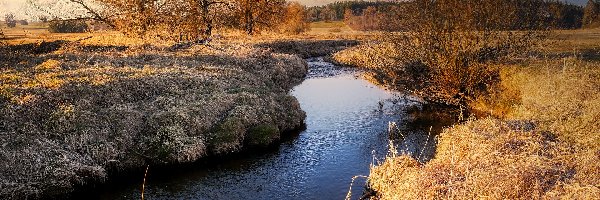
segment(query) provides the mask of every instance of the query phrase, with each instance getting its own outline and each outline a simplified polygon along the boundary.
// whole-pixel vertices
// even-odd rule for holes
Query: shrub
[[[583,26],[586,28],[593,28],[599,26],[600,26],[600,3],[594,0],[589,0],[584,9],[584,13],[582,19]]]
[[[79,20],[54,20],[49,23],[49,27],[48,30],[53,33],[80,33],[85,32],[88,30],[88,26],[85,21]]]
[[[526,52],[528,48],[543,39],[546,33],[543,29],[542,1],[534,0],[521,1],[513,0],[508,1],[500,0],[487,1],[483,0],[472,1],[452,0],[439,1],[413,0],[402,7],[404,13],[412,17],[405,17],[400,24],[405,24],[405,28],[410,31],[397,34],[386,34],[381,38],[379,43],[369,46],[390,46],[391,48],[380,49],[365,47],[376,55],[366,57],[356,53],[353,59],[346,56],[336,56],[355,63],[365,63],[371,68],[379,68],[388,79],[401,79],[407,74],[397,73],[404,71],[407,65],[426,66],[427,80],[410,85],[415,92],[422,94],[429,100],[456,105],[460,104],[465,105],[467,101],[473,100],[477,93],[485,91],[487,86],[497,82],[498,72],[494,64]],[[464,14],[464,10],[470,10],[471,15]]]
[[[18,20],[19,24],[24,25],[28,25],[28,21],[26,20],[19,20],[19,22]]]
[[[298,34],[307,31],[310,27],[306,19],[306,10],[305,6],[303,6],[296,2],[292,2],[287,4],[285,10],[284,19],[280,26],[281,31],[288,34]]]
[[[14,21],[8,21],[6,22],[7,26],[7,27],[12,28],[16,27],[16,22]]]
[[[535,31],[540,28],[542,16],[538,16],[542,1],[533,0],[523,1],[469,1],[463,4],[460,0],[441,1],[433,3],[422,2],[417,0],[413,6],[414,17],[410,23],[414,34],[406,34],[394,42],[399,48],[404,50],[402,55],[411,63],[416,61],[421,62],[431,69],[431,85],[429,93],[434,92],[448,99],[457,99],[461,101],[472,98],[487,85],[493,82],[497,74],[497,70],[490,66],[496,61],[524,52],[529,47],[534,44],[543,32]],[[472,15],[464,15],[460,13],[467,9],[478,10]],[[464,9],[458,9],[455,5],[464,6]],[[510,14],[504,14],[508,10]]]
[[[14,45],[0,50],[7,49],[18,53],[19,59],[1,60],[0,65],[6,64],[8,70],[0,70],[0,145],[0,159],[0,199],[51,198],[71,191],[82,184],[91,185],[104,180],[114,172],[118,173],[150,165],[189,163],[209,154],[239,152],[244,146],[244,136],[250,131],[258,142],[275,141],[278,137],[274,130],[290,130],[300,125],[305,117],[296,99],[288,95],[288,90],[301,81],[306,71],[306,66],[302,59],[295,56],[273,53],[260,49],[238,45],[225,47],[225,51],[215,52],[211,49],[199,49],[181,66],[174,66],[172,61],[187,55],[169,51],[162,51],[157,48],[133,50],[133,46],[127,46],[131,51],[126,56],[114,55],[110,47],[72,44],[57,56],[46,50],[60,48],[63,41],[55,45]],[[267,127],[249,130],[252,126],[262,124]],[[109,42],[114,45],[114,40],[94,42]]]
[[[596,199],[600,194],[600,165],[598,161],[600,150],[600,123],[597,119],[600,114],[600,78],[600,71],[597,62],[589,62],[571,58],[556,60],[544,60],[520,69],[502,81],[505,86],[519,91],[520,95],[512,105],[511,110],[504,120],[492,119],[471,120],[444,130],[438,137],[435,157],[427,163],[420,163],[414,158],[404,155],[395,155],[393,147],[385,162],[373,168],[369,180],[369,186],[377,192],[379,199],[470,199],[484,196],[490,199]]]
[[[9,13],[5,15],[5,21],[6,25],[10,28],[16,27],[16,20],[14,19],[14,15]]]

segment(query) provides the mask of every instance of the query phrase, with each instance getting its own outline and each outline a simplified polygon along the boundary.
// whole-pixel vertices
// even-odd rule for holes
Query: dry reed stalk
[[[147,165],[147,168],[146,168],[143,180],[142,188],[141,193],[141,200],[144,200],[144,198],[145,187],[147,175],[149,169],[149,165]]]

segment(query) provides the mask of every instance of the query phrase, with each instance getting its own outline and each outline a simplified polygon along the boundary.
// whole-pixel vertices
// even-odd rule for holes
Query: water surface
[[[145,197],[149,199],[344,199],[348,191],[351,179],[354,175],[367,175],[374,158],[383,159],[387,152],[388,138],[388,122],[393,121],[402,124],[406,119],[405,109],[415,104],[414,98],[380,88],[360,78],[360,71],[338,67],[319,58],[308,59],[310,69],[306,80],[291,91],[291,95],[297,97],[302,109],[307,112],[306,129],[294,137],[285,139],[279,147],[263,152],[249,153],[180,171],[163,173],[154,176],[150,172],[146,185]],[[428,140],[428,135],[418,131],[407,131],[399,148],[413,154],[421,152],[423,144]],[[106,199],[135,199],[140,197],[140,184],[133,184],[111,189],[99,197]],[[354,199],[358,198],[362,192],[365,179],[358,179],[353,189]],[[431,154],[432,146],[427,151]]]

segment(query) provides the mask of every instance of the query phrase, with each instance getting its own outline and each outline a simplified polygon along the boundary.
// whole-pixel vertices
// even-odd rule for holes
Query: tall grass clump
[[[566,58],[561,61],[556,61],[550,66],[544,63],[539,63],[517,74],[518,79],[514,81],[519,83],[522,96],[522,103],[516,107],[514,112],[510,114],[510,118],[523,119],[529,119],[537,122],[540,127],[557,134],[559,140],[570,144],[571,149],[570,155],[563,158],[573,165],[575,171],[574,180],[581,185],[596,186],[596,190],[600,184],[600,120],[600,67],[600,63],[584,61],[573,58]]]
[[[9,59],[0,59],[0,147],[0,199],[18,199],[61,198],[80,187],[104,182],[113,175],[149,166],[161,166],[194,162],[207,156],[219,156],[241,151],[250,146],[267,146],[278,141],[282,134],[302,126],[305,115],[296,99],[287,92],[295,85],[300,83],[307,70],[306,62],[296,56],[273,53],[265,49],[256,47],[214,43],[209,47],[198,45],[184,51],[179,51],[148,45],[115,46],[111,45],[83,45],[72,42],[57,41],[50,43],[11,45],[0,48],[0,52],[11,52]]]
[[[527,199],[538,198],[559,187],[566,182],[573,176],[573,172],[568,163],[553,158],[565,154],[569,147],[557,141],[552,133],[536,130],[523,129],[517,126],[520,122],[504,122],[492,119],[470,121],[465,124],[448,129],[440,136],[436,157],[427,163],[423,164],[408,156],[402,156],[388,157],[385,163],[373,169],[369,181],[371,187],[378,192],[381,199],[470,199],[480,197],[485,197],[493,199]]]
[[[460,104],[465,105],[468,100],[472,100],[478,92],[484,91],[487,86],[497,82],[498,69],[494,67],[496,63],[516,57],[544,38],[542,5],[544,1],[538,0],[519,1],[515,0],[477,0],[473,1],[455,0],[430,1],[425,0],[416,0],[408,2],[402,7],[406,13],[410,13],[411,18],[402,18],[408,31],[400,33],[392,33],[384,34],[375,45],[350,49],[335,56],[338,61],[347,64],[381,63],[381,65],[366,64],[367,67],[378,68],[383,76],[379,78],[382,82],[395,86],[402,84],[402,76],[421,76],[425,79],[414,83],[422,87],[410,88],[433,100],[456,105]],[[364,52],[365,48],[375,56],[358,56],[351,51]],[[382,57],[389,61],[381,61]]]
[[[414,0],[408,6],[415,17],[409,20],[409,32],[388,35],[384,39],[341,52],[335,56],[338,61],[377,69],[376,79],[387,85],[406,88],[433,100],[488,111],[496,118],[472,119],[444,130],[439,137],[435,157],[427,163],[422,163],[409,156],[391,154],[381,165],[373,167],[369,179],[369,185],[380,199],[471,199],[478,198],[501,199],[597,199],[600,194],[600,122],[599,100],[600,75],[596,43],[579,56],[572,48],[582,48],[569,45],[567,52],[539,53],[544,59],[526,56],[538,44],[543,44],[548,33],[545,29],[543,1],[462,1],[458,0],[424,1]],[[586,38],[571,38],[569,42],[580,43]],[[356,51],[364,52],[370,56],[359,57]],[[381,62],[368,62],[375,57]]]
[[[561,59],[533,60],[525,67],[515,67],[510,74],[503,74],[502,84],[510,94],[503,94],[498,97],[515,98],[510,109],[497,119],[490,118],[477,120],[472,119],[463,124],[457,125],[447,129],[439,136],[435,158],[426,163],[420,163],[411,157],[402,155],[390,155],[383,164],[372,168],[368,185],[376,191],[379,199],[469,199],[485,197],[491,199],[597,199],[600,194],[600,121],[600,78],[600,64],[596,61],[586,61],[572,57]],[[496,101],[496,103],[505,104],[510,101]]]

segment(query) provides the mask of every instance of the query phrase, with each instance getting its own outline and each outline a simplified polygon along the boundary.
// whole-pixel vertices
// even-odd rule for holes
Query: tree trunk
[[[246,32],[250,35],[254,34],[253,33],[254,25],[254,20],[252,15],[252,11],[249,9],[247,9],[245,15],[246,13],[245,19],[246,17],[246,23],[245,21],[246,27]]]
[[[210,19],[209,14],[209,8],[211,4],[207,1],[206,0],[202,1],[201,10],[202,8],[202,19],[206,27],[205,26],[204,34],[207,38],[208,37],[212,34],[212,27],[213,29],[212,23],[212,19]]]
[[[139,35],[145,35],[147,31],[147,21],[148,16],[146,15],[145,6],[145,0],[139,0],[138,2],[138,6],[140,17],[141,19],[139,20],[141,28],[141,34]]]

